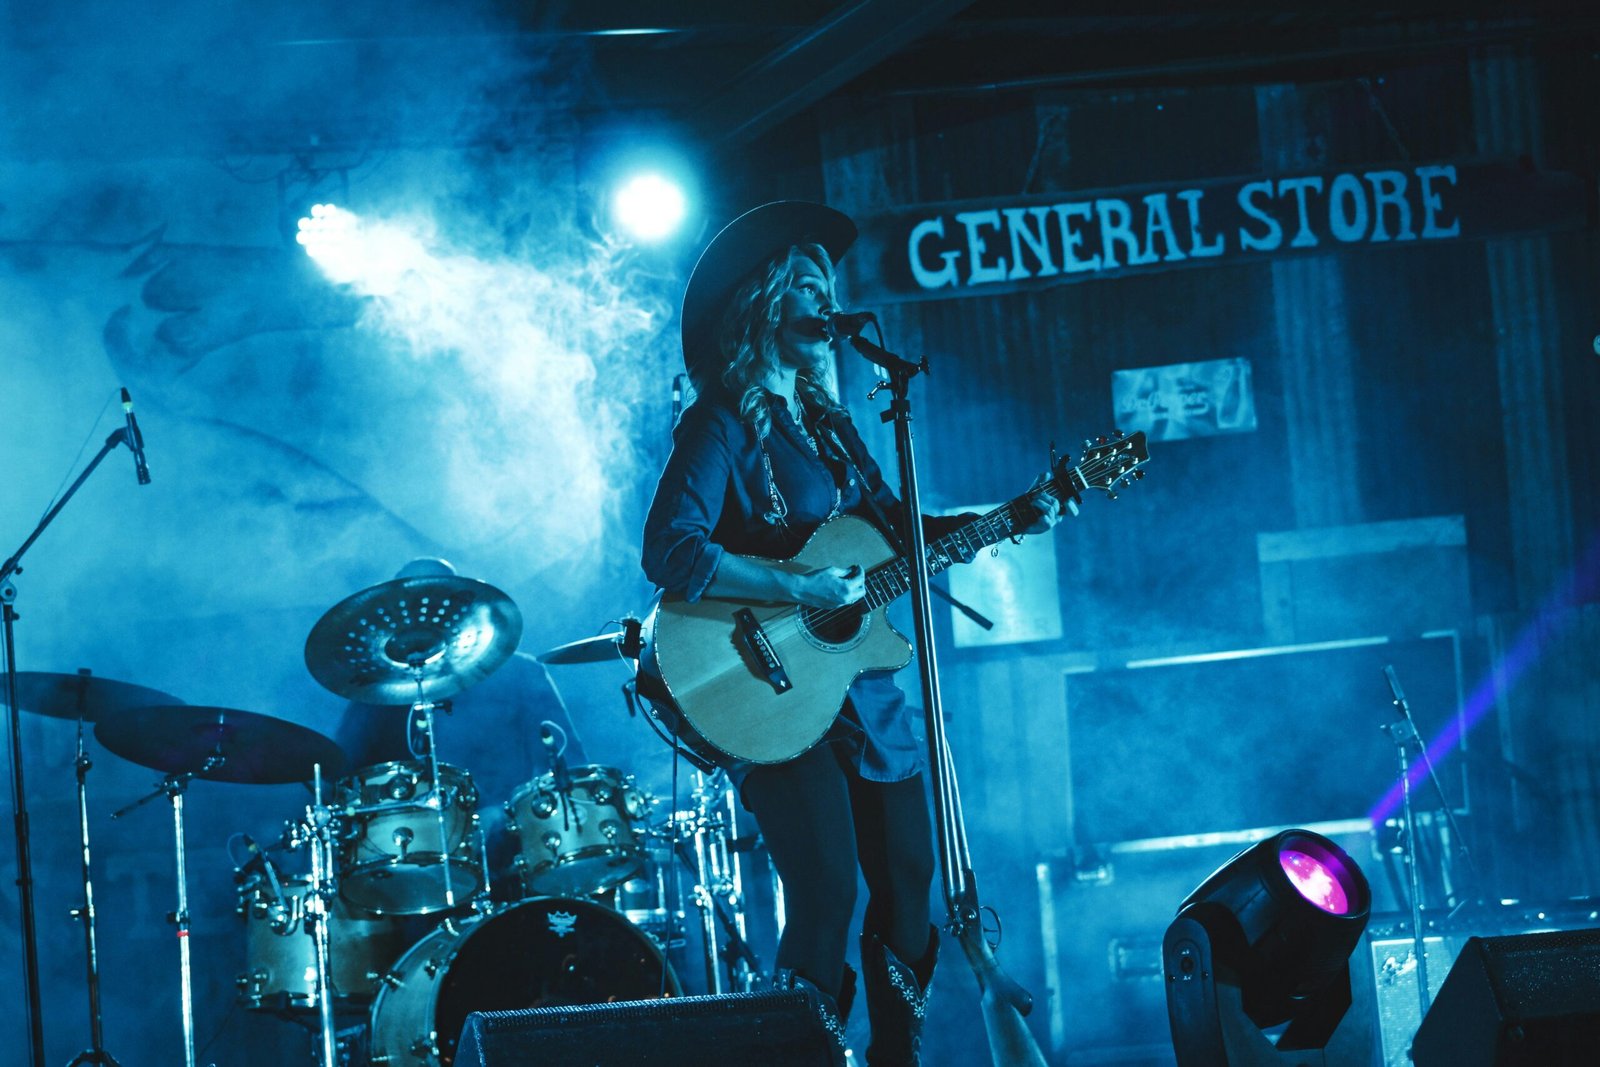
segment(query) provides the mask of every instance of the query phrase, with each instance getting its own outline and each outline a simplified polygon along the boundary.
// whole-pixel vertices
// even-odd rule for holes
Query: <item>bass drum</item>
[[[489,916],[446,922],[410,949],[383,980],[373,1005],[370,1035],[370,1064],[397,1067],[449,1065],[454,1062],[457,1043],[468,1013],[599,1003],[659,997],[664,984],[669,996],[682,994],[675,977],[653,940],[614,912],[590,901],[562,898],[539,898],[523,901]]]

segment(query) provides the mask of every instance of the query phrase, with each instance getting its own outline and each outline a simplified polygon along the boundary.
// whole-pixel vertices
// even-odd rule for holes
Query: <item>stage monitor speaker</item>
[[[1600,1044],[1600,929],[1468,939],[1418,1031],[1411,1050],[1416,1067],[1546,1067],[1596,1063]]]
[[[764,1067],[843,1067],[845,1060],[840,1039],[830,1029],[821,998],[810,989],[631,1001],[603,1004],[470,1013],[462,1033],[454,1067],[702,1067],[705,1063],[760,1064]]]

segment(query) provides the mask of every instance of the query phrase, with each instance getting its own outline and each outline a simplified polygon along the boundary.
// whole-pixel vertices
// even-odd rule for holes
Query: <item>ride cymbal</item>
[[[94,736],[111,752],[140,765],[168,773],[190,773],[207,780],[245,784],[282,784],[312,780],[314,765],[320,763],[325,781],[341,773],[346,759],[336,742],[310,728],[266,715],[222,707],[169,705],[127,709],[97,723]]]

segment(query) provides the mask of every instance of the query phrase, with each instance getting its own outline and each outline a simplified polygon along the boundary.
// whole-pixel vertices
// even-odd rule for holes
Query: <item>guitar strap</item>
[[[875,487],[869,484],[849,446],[833,424],[831,412],[824,411],[816,418],[816,425],[823,433],[819,434],[836,460],[843,464],[847,472],[853,475],[860,486],[862,495],[896,553],[902,556],[909,554],[897,525],[886,515],[876,499]]]

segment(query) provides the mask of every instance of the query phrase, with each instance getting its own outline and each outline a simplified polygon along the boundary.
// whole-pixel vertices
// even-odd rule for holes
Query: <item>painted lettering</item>
[[[1371,183],[1373,190],[1373,221],[1371,242],[1382,242],[1390,240],[1385,224],[1385,207],[1392,207],[1396,214],[1396,240],[1404,241],[1416,239],[1411,227],[1411,208],[1404,195],[1407,182],[1406,175],[1399,171],[1387,170],[1366,172],[1363,176]]]
[[[1203,190],[1192,189],[1180,191],[1175,195],[1187,203],[1191,243],[1188,255],[1196,258],[1213,257],[1223,255],[1226,243],[1225,235],[1219,234],[1214,244],[1205,244],[1199,209],[1199,203],[1204,194]]]
[[[1143,197],[1147,212],[1145,232],[1145,258],[1139,262],[1147,263],[1156,261],[1155,246],[1156,237],[1160,235],[1167,252],[1161,258],[1168,262],[1180,261],[1187,258],[1178,245],[1168,207],[1168,197],[1166,193],[1156,193]]]
[[[1321,177],[1301,177],[1303,178],[1282,179],[1278,184],[1278,193],[1280,197],[1286,192],[1291,191],[1295,194],[1298,214],[1298,228],[1289,246],[1298,248],[1313,247],[1319,243],[1311,228],[1308,214],[1307,191],[1322,192],[1323,184]]]
[[[1443,178],[1453,186],[1458,182],[1455,165],[1431,165],[1414,168],[1420,187],[1423,218],[1422,237],[1426,239],[1460,236],[1460,221],[1457,217],[1449,226],[1443,227],[1438,224],[1437,214],[1443,207],[1440,193],[1434,190],[1431,183],[1436,178]]]
[[[944,251],[937,253],[943,262],[942,268],[930,269],[925,265],[921,247],[924,240],[930,237],[943,238],[945,233],[943,216],[919,221],[912,229],[908,242],[908,257],[912,275],[917,284],[924,289],[935,289],[959,284],[956,263],[960,256],[959,251]]]
[[[1331,183],[1328,200],[1330,230],[1335,239],[1346,243],[1360,241],[1365,235],[1368,222],[1368,211],[1365,187],[1355,175],[1343,173],[1336,176]]]
[[[1003,209],[1011,239],[1011,268],[1007,280],[1018,280],[1035,276],[1043,278],[1057,275],[1060,271],[1053,262],[1046,229],[1049,209],[1043,206],[1025,209],[1013,208]],[[1025,244],[1039,266],[1036,272],[1030,272],[1023,262],[1022,249]],[[1031,228],[1024,216],[1031,216],[1036,224]]]
[[[1062,236],[1063,246],[1063,269],[1068,274],[1089,271],[1098,271],[1101,266],[1101,258],[1098,253],[1086,259],[1078,253],[1084,242],[1084,233],[1073,221],[1086,222],[1092,217],[1092,205],[1087,202],[1068,202],[1053,205]]]
[[[1115,250],[1117,244],[1123,245],[1127,252],[1127,262],[1131,265],[1149,261],[1141,261],[1137,238],[1132,230],[1132,213],[1127,201],[1113,198],[1095,200],[1095,207],[1099,218],[1102,254],[1102,267],[1109,270],[1119,266]]]
[[[1255,251],[1272,251],[1281,246],[1283,234],[1282,227],[1274,217],[1255,203],[1256,194],[1263,194],[1270,199],[1272,195],[1272,183],[1269,179],[1245,184],[1237,193],[1237,201],[1241,210],[1266,226],[1265,236],[1257,236],[1242,226],[1239,230],[1240,245],[1243,249]]]
[[[987,241],[978,231],[983,227],[988,227],[997,232],[1001,229],[1000,213],[995,208],[983,211],[957,213],[954,218],[965,226],[967,241],[969,270],[967,285],[986,284],[1005,280],[1007,268],[1006,259],[1002,256],[998,257],[993,265],[985,265],[983,258],[988,249]]]

